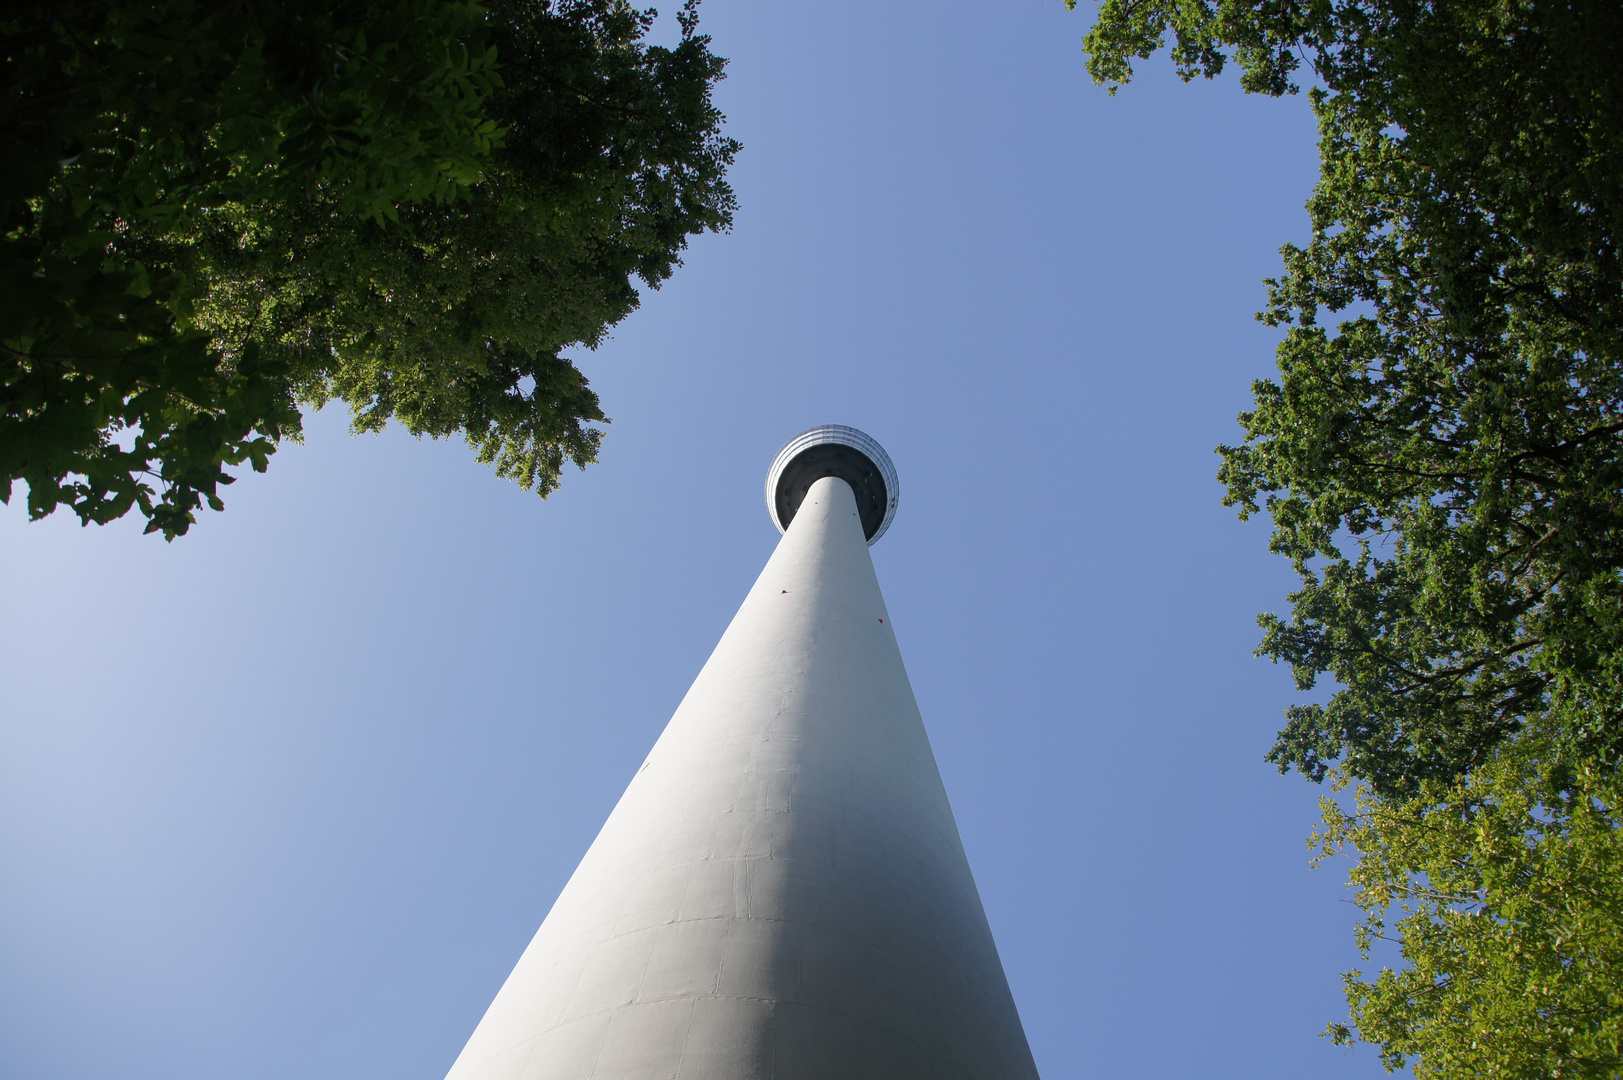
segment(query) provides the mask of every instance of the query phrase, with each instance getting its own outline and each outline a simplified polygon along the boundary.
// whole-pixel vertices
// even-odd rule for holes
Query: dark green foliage
[[[395,417],[414,433],[441,436],[461,430],[498,471],[546,494],[556,485],[563,460],[593,461],[600,435],[582,422],[603,419],[596,397],[559,351],[575,344],[594,345],[638,304],[633,275],[654,286],[670,276],[687,235],[728,226],[732,197],[722,177],[736,146],[716,136],[720,120],[708,97],[723,64],[691,33],[672,50],[636,44],[652,20],[629,9],[601,4],[570,8],[520,3],[491,5],[503,83],[485,107],[506,134],[480,182],[452,206],[404,206],[388,228],[345,215],[328,200],[246,211],[225,207],[170,257],[216,283],[199,316],[233,348],[254,339],[293,372],[302,398],[316,403],[339,396],[354,409],[358,429],[376,430]]]
[[[33,6],[4,24],[9,94],[2,138],[24,169],[7,174],[0,354],[5,410],[0,419],[0,465],[27,484],[33,517],[67,503],[86,521],[108,521],[138,506],[167,537],[185,532],[201,499],[216,505],[226,466],[246,461],[261,471],[279,439],[299,432],[299,405],[345,399],[366,431],[397,417],[418,435],[464,434],[497,470],[547,494],[565,461],[593,461],[603,413],[583,377],[559,352],[572,345],[593,345],[638,303],[632,275],[654,286],[670,275],[688,235],[729,225],[733,197],[722,176],[737,146],[722,136],[709,92],[723,69],[684,8],[682,41],[671,50],[641,44],[651,18],[612,0],[470,4],[407,0],[394,4],[251,3],[216,6],[174,1]]]
[[[1274,548],[1294,560],[1303,580],[1288,620],[1267,617],[1263,654],[1292,664],[1304,689],[1325,672],[1344,685],[1326,706],[1295,707],[1270,759],[1319,779],[1333,761],[1387,794],[1463,774],[1506,738],[1529,727],[1559,733],[1573,751],[1613,753],[1623,736],[1617,609],[1623,602],[1623,270],[1617,247],[1623,204],[1623,6],[1591,0],[1569,4],[1487,2],[1261,5],[1241,3],[1107,3],[1088,41],[1095,77],[1121,80],[1170,33],[1183,76],[1218,73],[1232,48],[1249,89],[1284,94],[1302,56],[1324,85],[1310,94],[1321,125],[1322,178],[1309,204],[1314,237],[1305,248],[1285,247],[1285,273],[1273,283],[1266,321],[1291,328],[1279,352],[1281,380],[1256,385],[1257,408],[1243,416],[1247,444],[1222,450],[1230,502],[1249,514],[1265,504],[1275,522]],[[1330,331],[1320,320],[1337,311],[1351,315]]]
[[[1302,690],[1327,673],[1340,684],[1326,705],[1293,706],[1269,758],[1282,768],[1358,782],[1359,810],[1350,816],[1326,800],[1327,849],[1357,855],[1355,902],[1366,912],[1361,944],[1393,923],[1407,966],[1347,981],[1353,1022],[1332,1034],[1377,1042],[1392,1069],[1413,1057],[1416,1076],[1443,1078],[1623,1076],[1618,780],[1623,738],[1623,261],[1623,6],[1612,0],[1365,0],[1274,4],[1245,0],[1106,0],[1087,43],[1090,69],[1099,82],[1126,81],[1133,62],[1168,43],[1182,77],[1212,76],[1237,59],[1246,90],[1284,95],[1304,62],[1318,81],[1309,96],[1320,123],[1321,177],[1310,201],[1311,242],[1287,247],[1263,320],[1289,329],[1278,351],[1280,379],[1256,383],[1242,446],[1220,448],[1228,504],[1272,517],[1272,548],[1292,560],[1302,580],[1288,617],[1265,616],[1261,654],[1291,664]]]
[[[14,479],[25,480],[35,518],[66,502],[87,522],[112,520],[136,505],[166,537],[184,533],[203,499],[217,507],[226,466],[246,461],[260,471],[278,439],[299,429],[286,368],[257,350],[244,350],[229,364],[189,318],[208,283],[161,261],[142,260],[128,251],[132,234],[190,229],[206,209],[233,200],[249,205],[303,199],[325,191],[348,215],[387,214],[398,199],[452,196],[474,179],[496,131],[480,114],[481,97],[492,88],[477,7],[420,0],[392,5],[210,5],[174,2],[25,4],[3,22],[7,87],[0,138],[7,165],[0,186],[0,460],[7,499]]]

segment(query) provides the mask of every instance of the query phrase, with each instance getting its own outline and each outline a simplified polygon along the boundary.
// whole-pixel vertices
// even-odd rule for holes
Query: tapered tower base
[[[778,548],[711,657],[456,1062],[446,1080],[1034,1080],[1036,1070],[989,930],[868,555],[863,517],[848,481],[829,474],[808,483]]]

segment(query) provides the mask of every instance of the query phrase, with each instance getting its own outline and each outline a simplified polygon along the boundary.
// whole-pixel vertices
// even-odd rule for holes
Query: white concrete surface
[[[447,1080],[1033,1080],[1037,1076],[908,680],[846,482],[818,480],[732,623],[447,1076]]]

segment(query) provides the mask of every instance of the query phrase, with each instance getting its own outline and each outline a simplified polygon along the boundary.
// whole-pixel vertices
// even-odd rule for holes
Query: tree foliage
[[[1357,970],[1345,975],[1352,1024],[1331,1025],[1336,1042],[1350,1043],[1355,1032],[1382,1047],[1383,1062],[1393,1071],[1415,1056],[1413,1073],[1422,1080],[1462,1077],[1541,1077],[1610,1080],[1623,1072],[1623,808],[1623,786],[1614,772],[1592,765],[1554,787],[1528,763],[1502,755],[1458,786],[1426,787],[1418,798],[1386,800],[1364,790],[1350,813],[1329,798],[1322,800],[1325,826],[1315,838],[1322,857],[1352,850],[1363,853],[1350,874],[1356,902],[1365,914],[1356,934],[1366,960],[1376,940],[1397,940],[1406,966],[1383,969],[1367,981]]]
[[[1568,964],[1530,1012],[1511,998],[1516,979],[1476,962],[1503,943],[1544,941],[1532,895],[1560,881],[1559,860],[1535,858],[1524,876],[1494,877],[1473,828],[1523,836],[1533,851],[1554,852],[1581,823],[1600,851],[1616,841],[1615,790],[1594,779],[1615,776],[1623,738],[1623,277],[1617,241],[1623,218],[1623,6],[1600,0],[1370,0],[1261,3],[1254,0],[1106,0],[1087,42],[1090,71],[1100,83],[1126,82],[1136,61],[1167,47],[1182,77],[1215,76],[1237,61],[1245,90],[1288,95],[1306,64],[1320,130],[1321,176],[1308,204],[1312,233],[1306,246],[1288,245],[1261,319],[1283,328],[1278,379],[1256,383],[1241,445],[1220,448],[1228,505],[1271,516],[1273,549],[1291,559],[1301,579],[1288,616],[1264,615],[1261,654],[1291,665],[1303,691],[1327,674],[1338,684],[1327,703],[1292,706],[1269,760],[1320,781],[1332,772],[1363,786],[1366,802],[1356,827],[1330,813],[1331,833],[1364,856],[1354,880],[1372,918],[1455,860],[1472,867],[1486,919],[1455,918],[1435,903],[1396,923],[1410,968],[1348,985],[1359,1033],[1430,1076],[1549,1076],[1562,1054],[1618,1076],[1612,1051],[1560,1050],[1552,1032],[1593,1022],[1583,987],[1602,974],[1616,982],[1615,960]],[[1573,901],[1613,927],[1623,883],[1613,874]],[[1535,1053],[1492,1018],[1500,1005],[1551,1035]],[[1592,795],[1605,809],[1595,820],[1576,810]],[[1469,1054],[1449,1041],[1465,1029],[1477,1043]]]
[[[709,92],[723,73],[688,4],[674,48],[644,43],[653,16],[614,0],[498,0],[485,4],[403,0],[392,3],[128,1],[27,6],[4,23],[8,94],[0,136],[20,168],[6,173],[0,314],[0,466],[27,484],[32,517],[69,505],[84,521],[109,521],[137,507],[168,538],[185,532],[204,499],[217,508],[228,465],[264,467],[279,440],[299,433],[300,407],[344,399],[365,431],[397,418],[418,435],[463,434],[500,473],[548,494],[564,463],[594,460],[603,416],[596,397],[561,350],[594,344],[638,303],[633,275],[655,287],[672,273],[688,235],[729,226],[733,198],[723,176],[737,145],[724,137]]]

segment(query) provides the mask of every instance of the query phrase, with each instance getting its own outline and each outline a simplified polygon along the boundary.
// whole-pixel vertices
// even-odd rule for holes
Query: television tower
[[[896,471],[878,442],[852,428],[829,424],[795,436],[771,463],[766,490],[768,509],[783,538],[718,645],[456,1061],[446,1080],[1038,1080],[1035,1067],[968,864],[868,553],[895,516]]]

